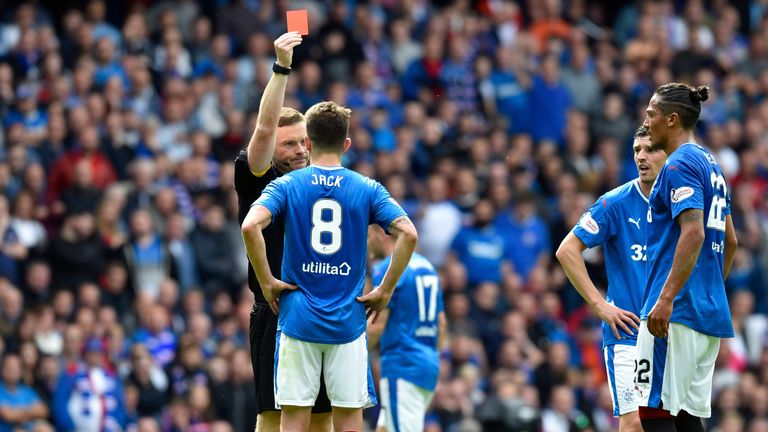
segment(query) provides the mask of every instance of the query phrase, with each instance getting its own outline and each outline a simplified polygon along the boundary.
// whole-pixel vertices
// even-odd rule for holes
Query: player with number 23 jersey
[[[700,419],[711,416],[712,375],[721,339],[735,336],[724,286],[724,260],[726,237],[726,217],[730,212],[730,201],[724,176],[713,156],[705,148],[690,142],[681,146],[670,155],[660,173],[650,195],[650,218],[648,230],[648,275],[641,315],[642,322],[637,347],[639,367],[635,385],[640,406],[666,410],[674,417],[686,412],[678,420],[695,422],[698,431]],[[674,299],[667,337],[652,337],[646,323],[659,298],[673,266],[673,261],[681,230],[677,217],[686,210],[699,210],[703,211],[704,239],[694,269]]]
[[[695,269],[675,299],[673,312],[669,321],[682,324],[700,333],[720,338],[729,338],[734,336],[730,313],[724,286],[724,260],[726,215],[730,214],[730,201],[724,176],[714,158],[707,150],[695,143],[687,143],[671,154],[659,174],[650,196],[651,222],[648,229],[648,277],[641,319],[645,319],[658,298],[671,268],[680,228],[674,219],[686,209],[700,209],[704,211],[705,237]]]

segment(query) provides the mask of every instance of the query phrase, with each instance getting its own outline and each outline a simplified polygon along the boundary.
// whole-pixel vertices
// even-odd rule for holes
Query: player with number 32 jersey
[[[605,194],[581,218],[579,222],[573,229],[573,233],[589,248],[601,245],[605,248],[604,254],[608,285],[606,301],[624,310],[637,313],[642,305],[642,294],[646,271],[646,217],[648,209],[648,200],[641,190],[637,178]],[[619,344],[635,346],[637,333],[628,333],[619,327],[620,339],[615,336],[610,326],[603,322],[603,347]]]

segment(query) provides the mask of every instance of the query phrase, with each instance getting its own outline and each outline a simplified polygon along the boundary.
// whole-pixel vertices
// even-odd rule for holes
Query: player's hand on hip
[[[629,334],[635,334],[639,328],[640,318],[632,312],[624,310],[606,302],[604,302],[595,308],[596,315],[603,321],[610,326],[615,336],[621,340],[621,336],[619,330],[620,329]]]
[[[649,332],[655,337],[663,338],[667,336],[668,330],[669,322],[673,309],[673,302],[664,300],[660,298],[653,307],[648,315],[648,320],[647,324]]]
[[[267,283],[261,285],[262,292],[270,308],[276,316],[279,312],[279,308],[280,294],[286,290],[292,291],[298,289],[298,287],[284,282],[273,277],[272,280]]]
[[[364,304],[366,308],[366,318],[371,318],[373,315],[372,323],[376,323],[380,311],[386,308],[392,295],[387,293],[379,287],[377,287],[366,295],[357,297],[356,300]]]
[[[288,32],[283,34],[275,40],[274,45],[278,65],[285,67],[290,67],[292,62],[292,56],[294,47],[298,46],[302,41],[301,35],[297,32]]]

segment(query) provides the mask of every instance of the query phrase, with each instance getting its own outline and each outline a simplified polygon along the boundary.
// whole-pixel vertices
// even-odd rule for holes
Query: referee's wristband
[[[285,75],[289,75],[291,72],[291,68],[289,67],[284,67],[275,62],[273,65],[272,69],[274,73]]]

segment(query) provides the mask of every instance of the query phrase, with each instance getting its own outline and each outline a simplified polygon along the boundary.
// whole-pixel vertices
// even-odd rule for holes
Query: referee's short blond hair
[[[289,126],[305,121],[305,118],[303,114],[297,110],[289,107],[282,107],[278,121],[278,127]]]

